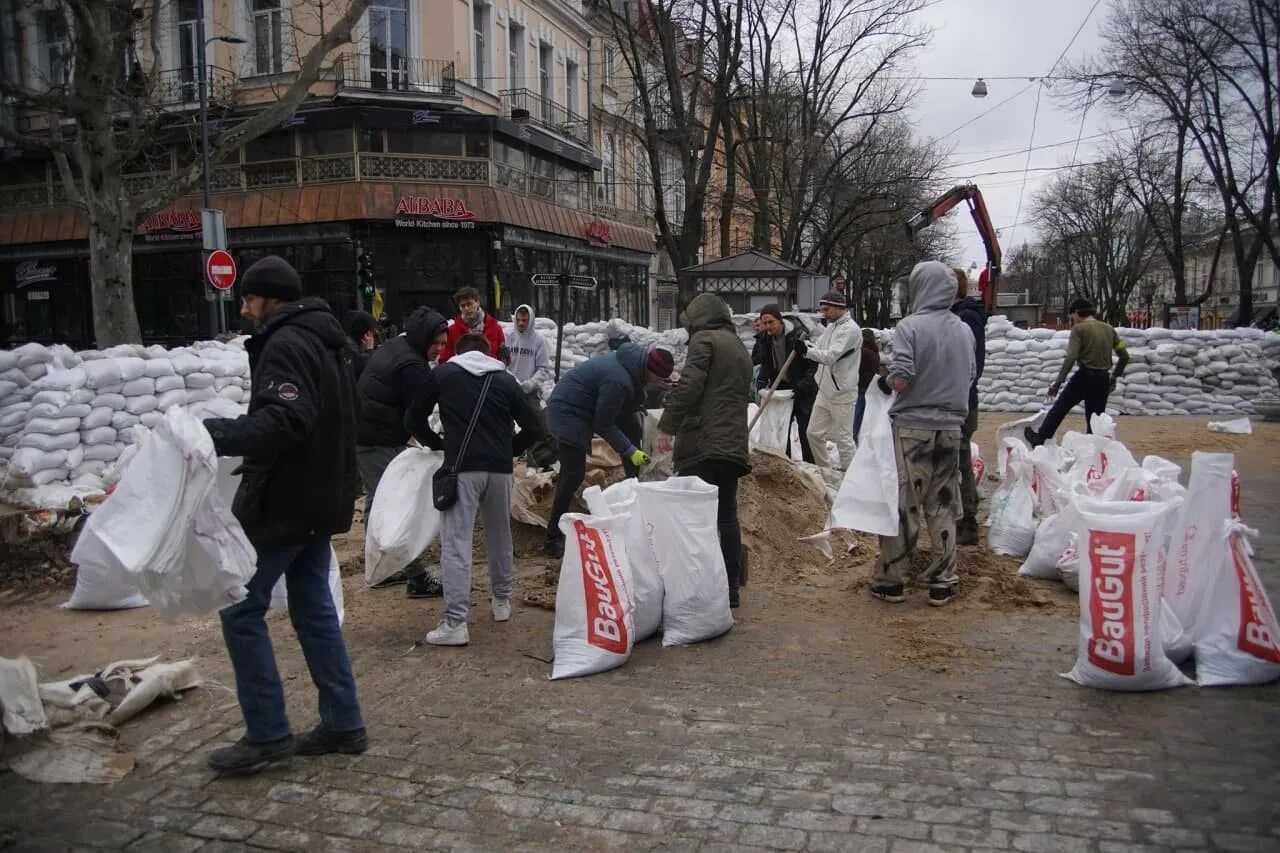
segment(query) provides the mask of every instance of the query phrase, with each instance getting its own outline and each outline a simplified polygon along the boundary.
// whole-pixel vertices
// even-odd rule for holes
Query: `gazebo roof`
[[[679,273],[700,276],[740,276],[744,274],[769,274],[806,273],[804,269],[781,260],[754,249],[682,269]]]

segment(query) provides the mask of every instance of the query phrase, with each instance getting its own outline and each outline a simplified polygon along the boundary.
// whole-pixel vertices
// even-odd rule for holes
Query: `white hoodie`
[[[818,394],[824,398],[855,398],[857,394],[861,353],[861,330],[847,311],[841,318],[828,324],[817,339],[808,346],[806,357],[820,365],[817,372]]]
[[[506,339],[511,358],[510,372],[522,385],[531,379],[540,385],[552,377],[552,372],[545,340],[535,329],[536,315],[531,305],[523,304],[516,308],[517,315],[521,309],[529,311],[529,324],[527,330],[521,334],[514,324]]]

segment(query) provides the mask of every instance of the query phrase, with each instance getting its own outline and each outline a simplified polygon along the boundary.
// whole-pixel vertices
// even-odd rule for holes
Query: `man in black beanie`
[[[246,732],[238,743],[211,752],[208,766],[220,773],[248,774],[294,755],[364,752],[366,735],[348,654],[328,584],[331,555],[330,537],[351,528],[356,486],[355,439],[355,391],[345,333],[322,298],[302,298],[300,277],[285,260],[271,255],[250,266],[241,279],[242,316],[254,330],[246,344],[253,386],[247,415],[205,420],[218,455],[244,457],[232,510],[258,553],[257,571],[249,581],[245,600],[220,611],[224,638],[234,671]],[[294,739],[286,713],[285,698],[265,620],[273,589],[282,575],[286,581],[290,617],[319,695],[320,724],[311,732]]]

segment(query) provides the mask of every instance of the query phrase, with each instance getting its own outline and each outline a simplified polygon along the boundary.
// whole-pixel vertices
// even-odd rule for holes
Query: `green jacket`
[[[749,354],[734,330],[729,306],[714,294],[700,294],[689,304],[685,317],[690,337],[687,357],[677,385],[666,397],[664,411],[659,424],[660,431],[675,437],[673,467],[679,473],[707,460],[724,460],[740,465],[744,474],[750,471],[748,443],[747,414],[752,382],[752,366]]]

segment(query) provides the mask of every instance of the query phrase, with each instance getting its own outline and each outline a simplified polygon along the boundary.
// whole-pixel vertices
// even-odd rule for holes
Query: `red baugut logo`
[[[142,230],[149,232],[167,231],[182,233],[201,231],[203,227],[201,212],[197,210],[169,210],[156,212],[145,219],[141,226]]]
[[[1088,659],[1095,666],[1118,675],[1134,675],[1136,670],[1134,628],[1134,572],[1136,564],[1136,534],[1090,530],[1087,551],[1089,561],[1092,591],[1090,606],[1092,633],[1088,645]]]
[[[615,654],[626,654],[628,646],[627,630],[623,616],[623,608],[611,574],[606,566],[607,556],[599,532],[589,527],[581,521],[575,521],[574,527],[581,557],[587,616],[587,640],[589,644]]]
[[[443,197],[424,197],[408,196],[399,199],[396,209],[397,215],[416,216],[426,216],[444,220],[457,221],[475,220],[476,216],[467,206],[465,200],[459,198]]]
[[[1237,639],[1238,649],[1260,659],[1280,664],[1280,648],[1277,648],[1276,619],[1259,587],[1258,579],[1244,552],[1239,536],[1233,535],[1230,539],[1231,556],[1238,582],[1240,607],[1240,626]]]

